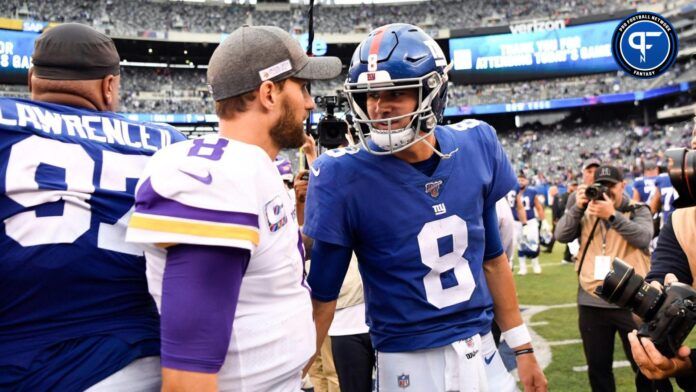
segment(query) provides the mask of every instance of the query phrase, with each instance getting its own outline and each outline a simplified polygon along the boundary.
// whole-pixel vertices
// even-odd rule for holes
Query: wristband
[[[531,342],[531,338],[527,329],[525,323],[506,331],[501,334],[502,339],[506,341],[509,347],[514,348]]]
[[[515,357],[526,354],[530,354],[534,353],[534,349],[532,348],[525,348],[527,349],[523,349],[515,351],[514,352]]]

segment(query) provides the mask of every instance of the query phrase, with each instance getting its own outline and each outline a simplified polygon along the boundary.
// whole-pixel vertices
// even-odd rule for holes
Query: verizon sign
[[[537,21],[535,20],[530,22],[511,25],[509,27],[512,34],[534,33],[537,32],[550,31],[564,29],[566,28],[566,20],[551,20]]]

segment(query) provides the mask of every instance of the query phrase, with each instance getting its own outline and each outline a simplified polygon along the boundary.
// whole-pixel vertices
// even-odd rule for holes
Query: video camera
[[[608,302],[630,310],[646,322],[638,329],[638,335],[650,338],[660,352],[667,357],[674,357],[696,323],[696,290],[686,284],[675,282],[661,289],[655,287],[647,283],[642,276],[636,274],[632,266],[615,257],[612,263],[612,269],[605,278],[602,285],[596,288],[595,293]]]
[[[317,131],[316,135],[320,146],[330,149],[336,148],[346,143],[346,139],[345,135],[349,132],[351,120],[351,116],[347,114],[345,119],[340,119],[335,116],[335,109],[342,110],[347,102],[347,99],[339,92],[334,96],[319,96],[315,97],[315,102],[317,106],[325,110],[325,114],[320,119],[317,125]]]
[[[679,196],[674,202],[674,206],[677,208],[687,207],[696,205],[696,150],[691,150],[684,148],[674,148],[666,151],[665,155],[670,163],[669,166],[669,174],[672,185],[677,192]]]

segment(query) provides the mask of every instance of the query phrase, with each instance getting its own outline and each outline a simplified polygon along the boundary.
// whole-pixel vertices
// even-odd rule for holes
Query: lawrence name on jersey
[[[0,267],[0,390],[83,390],[117,371],[138,358],[159,355],[159,318],[154,302],[146,290],[144,246],[125,243],[126,226],[133,208],[135,185],[151,155],[157,150],[186,138],[169,125],[137,123],[117,114],[25,100],[0,98],[0,246],[2,252]]]

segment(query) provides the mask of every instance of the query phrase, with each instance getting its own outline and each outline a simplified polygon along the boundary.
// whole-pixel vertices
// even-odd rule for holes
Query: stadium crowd
[[[521,170],[529,170],[534,174],[530,179],[532,185],[557,184],[564,184],[577,177],[577,168],[582,166],[582,162],[590,158],[596,158],[605,163],[621,168],[624,172],[628,182],[641,175],[641,164],[644,159],[654,160],[660,167],[667,167],[664,153],[668,148],[689,146],[693,127],[693,120],[667,124],[655,123],[646,128],[633,123],[617,120],[612,121],[588,124],[561,124],[533,129],[499,130],[499,136],[502,143],[515,167]]]
[[[78,22],[88,24],[113,36],[138,36],[145,31],[179,31],[217,33],[228,33],[243,24],[276,25],[288,31],[302,31],[306,25],[306,5],[294,5],[285,11],[256,10],[253,6],[246,4],[219,5],[131,0],[61,0],[48,2],[39,0],[7,0],[0,3],[0,17],[25,18],[50,22]],[[315,31],[322,33],[348,33],[357,30],[365,32],[375,27],[398,20],[407,20],[418,23],[426,30],[478,27],[505,24],[519,20],[527,20],[535,18],[560,18],[612,12],[636,7],[641,1],[595,0],[579,3],[569,0],[551,3],[539,0],[529,1],[518,0],[474,1],[452,0],[431,0],[418,3],[394,5],[365,4],[353,6],[318,4],[315,10]]]
[[[526,102],[571,97],[581,97],[646,90],[654,88],[696,80],[696,61],[690,58],[688,61],[678,62],[671,69],[655,79],[640,79],[632,77],[621,71],[600,74],[541,80],[491,84],[450,84],[448,92],[450,98],[449,102],[450,106],[467,106],[484,104]]]
[[[633,78],[621,72],[579,76],[573,77],[481,85],[467,85],[450,83],[448,87],[448,106],[468,106],[486,104],[526,102],[563,98],[592,96],[596,95],[638,91],[696,80],[696,60],[676,63],[674,67],[657,79],[645,80]],[[155,68],[122,66],[123,80],[121,111],[129,113],[199,113],[212,114],[213,106],[205,84],[205,70],[194,68]],[[319,96],[336,95],[337,90],[342,90],[345,74],[338,78],[327,81],[317,81],[312,83],[312,93]],[[25,86],[7,85],[0,85],[0,95],[11,96],[28,96],[28,91]]]

